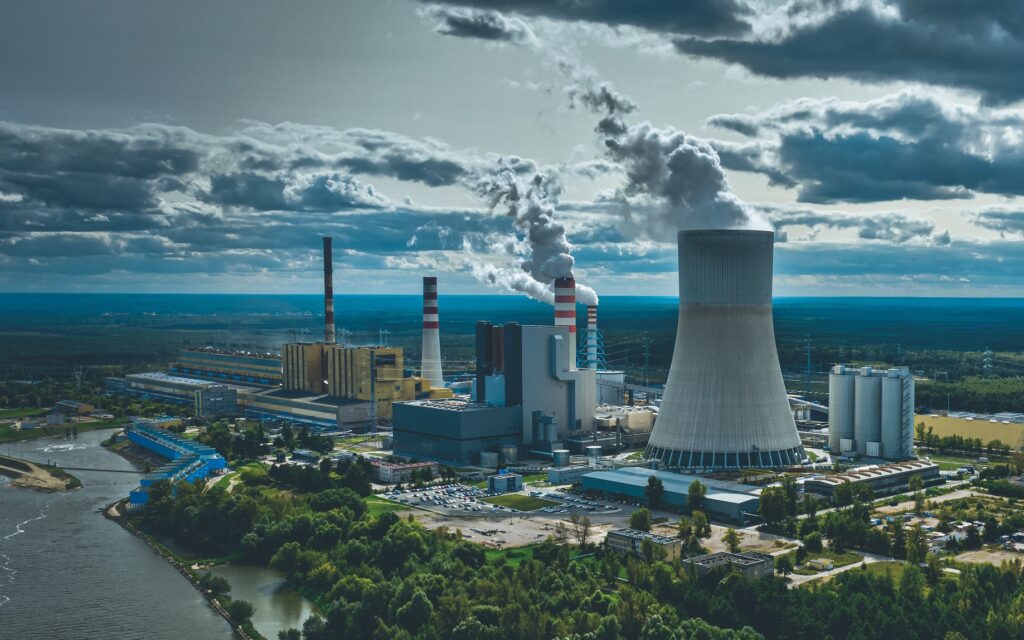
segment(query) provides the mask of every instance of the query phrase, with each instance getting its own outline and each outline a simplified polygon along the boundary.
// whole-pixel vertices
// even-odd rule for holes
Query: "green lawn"
[[[516,509],[520,511],[531,511],[550,506],[557,506],[559,503],[550,500],[519,494],[508,494],[491,497],[483,498],[482,501],[496,505]]]
[[[503,559],[513,567],[517,567],[525,560],[533,558],[534,546],[527,546],[505,549],[485,549],[485,556],[488,561]]]
[[[65,425],[53,425],[48,428],[42,427],[26,430],[15,430],[12,425],[6,424],[0,425],[0,444],[50,436],[63,436],[65,427],[76,426],[79,433],[94,430],[118,427],[126,423],[125,419],[110,420],[76,423],[69,423]]]
[[[15,408],[11,409],[0,409],[0,420],[5,419],[16,419],[24,417],[37,416],[47,413],[48,409],[42,408]]]
[[[413,507],[388,500],[375,496],[368,496],[363,499],[366,504],[370,515],[377,516],[386,512],[400,511],[409,509]]]

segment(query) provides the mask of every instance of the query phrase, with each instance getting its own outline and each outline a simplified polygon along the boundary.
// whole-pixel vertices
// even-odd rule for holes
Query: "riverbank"
[[[43,466],[27,461],[0,455],[0,474],[12,478],[11,486],[47,492],[64,491],[81,487],[82,485],[79,479],[60,468]]]
[[[152,536],[136,527],[124,514],[126,500],[122,499],[109,505],[103,512],[106,518],[118,524],[145,544],[154,552],[187,579],[194,589],[203,596],[209,606],[230,624],[237,638],[244,640],[268,640],[252,627],[251,622],[240,626],[226,610],[224,600],[231,601],[227,596],[217,597],[201,585],[199,576],[195,572],[204,568],[202,564],[190,563],[178,557],[169,549]]]
[[[0,420],[0,444],[4,444],[48,437],[59,437],[65,435],[65,429],[75,428],[79,434],[91,431],[121,427],[128,422],[125,418],[116,418],[111,420],[89,420],[72,422],[60,425],[42,425],[29,429],[24,429],[12,422]]]

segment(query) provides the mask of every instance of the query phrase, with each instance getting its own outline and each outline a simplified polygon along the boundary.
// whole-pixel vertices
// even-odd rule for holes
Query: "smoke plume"
[[[527,179],[508,167],[483,175],[475,186],[476,193],[483,198],[492,211],[501,211],[513,220],[525,237],[528,249],[521,266],[522,273],[490,267],[474,268],[474,275],[487,282],[523,292],[536,299],[553,303],[553,295],[548,285],[556,278],[573,276],[574,259],[571,254],[572,247],[566,238],[564,225],[555,219],[555,212],[561,189],[558,174],[551,170],[538,172]],[[589,287],[578,285],[577,295],[582,304],[597,304],[597,293]],[[525,282],[522,275],[527,275],[532,282]]]

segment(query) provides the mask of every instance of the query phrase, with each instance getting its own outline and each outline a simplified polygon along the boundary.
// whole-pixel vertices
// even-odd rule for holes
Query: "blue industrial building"
[[[212,447],[179,436],[171,432],[147,424],[143,421],[134,421],[126,429],[126,435],[131,442],[143,447],[161,457],[170,460],[167,464],[148,474],[140,482],[140,487],[130,492],[129,509],[136,509],[146,504],[150,486],[159,481],[166,480],[172,483],[205,480],[209,475],[226,467],[226,460]]]
[[[640,467],[625,467],[607,471],[596,471],[582,475],[582,488],[587,492],[621,496],[641,502],[646,502],[646,491],[650,477],[655,477],[662,481],[664,489],[661,506],[678,509],[687,508],[688,489],[693,482],[700,481],[708,487],[705,497],[703,509],[711,519],[728,521],[745,524],[751,515],[757,516],[759,509],[759,498],[752,487],[749,491],[725,489],[717,483],[698,477]]]

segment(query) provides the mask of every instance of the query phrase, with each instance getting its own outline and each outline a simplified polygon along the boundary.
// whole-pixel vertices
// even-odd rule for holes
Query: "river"
[[[138,539],[96,511],[125,495],[138,484],[139,475],[98,471],[71,471],[85,485],[79,490],[47,494],[13,487],[0,475],[0,638],[123,639],[226,639],[235,637],[225,620],[209,608],[189,582]],[[255,628],[273,640],[281,627],[298,626],[311,611],[309,603],[295,594],[278,591],[280,578],[269,569],[224,567],[235,596],[248,600],[256,607]],[[0,453],[39,462],[54,461],[60,466],[121,470],[134,469],[131,463],[99,446],[111,432],[86,432],[73,440],[50,438],[0,445]]]

